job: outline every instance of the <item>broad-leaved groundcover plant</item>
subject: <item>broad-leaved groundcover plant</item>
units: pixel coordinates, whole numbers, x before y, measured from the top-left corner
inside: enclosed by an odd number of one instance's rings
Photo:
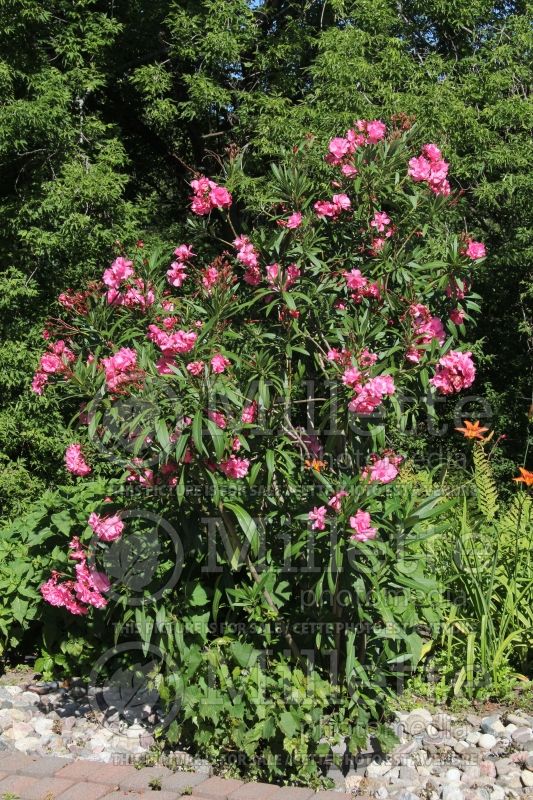
[[[66,615],[90,619],[101,614],[118,641],[131,623],[145,653],[156,646],[165,656],[165,670],[150,677],[168,706],[178,706],[163,735],[215,760],[242,755],[248,775],[309,782],[320,776],[320,761],[341,737],[353,752],[364,744],[370,724],[385,748],[391,737],[381,721],[383,699],[398,673],[416,666],[428,646],[419,630],[434,623],[434,577],[425,573],[419,547],[446,504],[437,493],[420,501],[397,482],[404,455],[394,444],[395,431],[407,432],[420,416],[432,419],[436,396],[449,397],[473,386],[476,366],[464,338],[476,304],[471,288],[476,263],[485,256],[485,247],[468,231],[451,229],[449,206],[461,201],[453,186],[453,171],[436,144],[416,142],[416,131],[403,131],[378,120],[359,120],[349,131],[330,140],[320,178],[308,165],[308,142],[294,153],[290,166],[272,167],[269,204],[250,208],[231,153],[223,176],[192,175],[188,241],[176,244],[174,253],[152,252],[140,242],[102,270],[102,281],[60,296],[57,315],[45,328],[46,345],[32,384],[35,393],[56,392],[76,402],[75,435],[65,455],[66,468],[82,485],[89,485],[96,464],[107,464],[82,521],[65,535],[56,566],[40,587],[43,599]],[[115,568],[127,553],[138,562],[152,558],[143,584]],[[173,532],[160,538],[155,559],[149,546],[154,529]]]

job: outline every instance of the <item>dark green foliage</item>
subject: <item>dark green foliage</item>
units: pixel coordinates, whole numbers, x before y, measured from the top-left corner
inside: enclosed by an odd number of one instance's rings
[[[69,413],[51,402],[37,411],[27,389],[41,344],[40,331],[59,291],[100,274],[118,240],[131,244],[138,236],[174,243],[179,235],[191,171],[220,172],[219,156],[230,146],[238,154],[261,203],[261,179],[268,161],[310,136],[323,144],[327,136],[341,133],[359,116],[368,118],[404,114],[416,117],[420,141],[437,140],[452,165],[452,181],[468,194],[467,228],[486,242],[490,254],[476,289],[482,294],[484,311],[476,332],[485,344],[477,390],[489,394],[497,428],[508,433],[507,458],[521,460],[530,398],[532,337],[531,140],[531,4],[524,2],[431,2],[379,0],[176,0],[76,0],[0,0],[0,329],[0,461],[3,473],[0,497],[9,515],[59,476]],[[503,460],[500,469],[508,477],[509,463]]]

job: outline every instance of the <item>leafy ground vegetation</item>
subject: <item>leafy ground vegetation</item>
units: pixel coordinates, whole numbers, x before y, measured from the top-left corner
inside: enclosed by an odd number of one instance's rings
[[[43,675],[90,674],[106,652],[110,673],[132,665],[124,640],[163,659],[141,676],[174,712],[160,734],[220,763],[241,753],[249,776],[301,782],[318,781],[319,761],[341,737],[356,751],[372,728],[385,750],[392,742],[385,711],[404,684],[433,701],[502,698],[531,675],[531,473],[527,468],[531,390],[531,199],[530,6],[526,3],[306,2],[222,0],[199,2],[0,2],[1,289],[0,498],[6,515],[0,538],[0,633],[7,658],[32,652]]]

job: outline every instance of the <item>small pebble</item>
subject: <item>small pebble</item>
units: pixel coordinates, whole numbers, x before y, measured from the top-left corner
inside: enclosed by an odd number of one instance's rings
[[[497,741],[496,737],[494,735],[487,733],[481,735],[478,743],[481,748],[488,750],[492,749],[496,745]]]

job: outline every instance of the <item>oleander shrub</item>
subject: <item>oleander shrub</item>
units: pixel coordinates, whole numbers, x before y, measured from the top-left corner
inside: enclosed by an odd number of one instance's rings
[[[101,657],[93,669],[128,670],[140,652],[161,658],[140,676],[170,710],[161,727],[161,737],[190,747],[222,765],[233,761],[250,776],[319,784],[322,761],[342,737],[353,752],[363,746],[370,728],[386,750],[394,738],[382,721],[384,697],[432,648],[426,632],[440,620],[439,584],[426,566],[422,543],[433,534],[451,502],[437,490],[424,494],[396,481],[404,456],[389,444],[435,416],[435,396],[449,397],[474,385],[475,365],[464,339],[477,302],[469,287],[486,248],[468,231],[452,229],[460,198],[453,188],[453,173],[436,145],[416,143],[416,133],[362,120],[329,143],[323,179],[317,176],[304,145],[264,183],[262,208],[248,204],[239,158],[230,158],[218,183],[199,174],[193,178],[188,240],[171,254],[139,245],[119,257],[82,291],[62,294],[45,332],[46,344],[32,384],[36,394],[56,394],[77,407],[65,467],[80,485],[105,471],[100,499],[91,494],[84,516],[69,514],[67,499],[60,513],[68,516],[62,557],[53,557],[41,588],[41,617],[59,613],[79,624],[102,619]],[[54,671],[54,648],[44,646],[40,667]],[[69,656],[62,649],[58,667],[69,669]]]

